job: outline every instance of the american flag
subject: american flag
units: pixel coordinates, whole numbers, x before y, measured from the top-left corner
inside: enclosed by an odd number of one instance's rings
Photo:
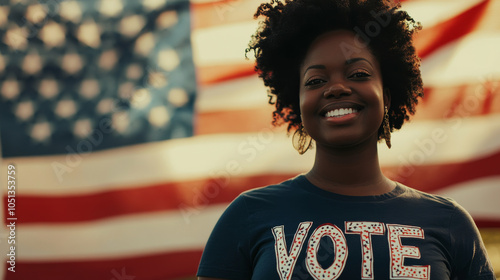
[[[258,24],[253,15],[260,0],[142,0],[1,0],[0,5],[0,89],[1,183],[3,194],[4,224],[15,215],[15,273],[7,269],[12,265],[5,261],[0,274],[3,279],[69,279],[138,280],[175,279],[194,276],[205,243],[216,221],[229,202],[244,190],[278,182],[307,171],[312,165],[314,152],[298,155],[284,129],[270,127],[272,107],[267,104],[267,91],[253,71],[253,60],[245,60],[244,51]],[[401,5],[425,27],[415,38],[422,65],[425,94],[412,121],[393,134],[391,151],[380,145],[381,164],[386,175],[414,188],[455,198],[470,212],[480,228],[500,227],[500,33],[500,0],[406,0]],[[15,213],[9,217],[7,171],[10,164],[15,166]],[[6,241],[11,231],[3,226],[1,255],[7,262],[10,252]]]

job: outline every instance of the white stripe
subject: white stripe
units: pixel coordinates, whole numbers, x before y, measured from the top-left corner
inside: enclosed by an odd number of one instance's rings
[[[382,146],[379,150],[381,165],[392,166],[415,166],[429,164],[454,163],[473,160],[500,151],[500,115],[490,115],[486,117],[460,118],[455,118],[440,120],[411,122],[404,124],[401,130],[393,133],[391,138],[392,146],[390,150]]]
[[[120,258],[137,255],[161,253],[203,248],[214,225],[227,205],[213,205],[203,208],[199,208],[200,212],[189,216],[189,212],[175,211],[137,215],[129,215],[85,223],[65,224],[17,225],[16,230],[16,237],[20,244],[17,248],[17,255],[19,259],[24,261],[55,260],[92,260],[104,258]]]
[[[420,21],[424,29],[428,28],[450,19],[469,9],[473,6],[485,0],[442,0],[438,1],[432,0],[414,0],[410,1],[407,1],[402,4],[402,9],[408,12],[409,15],[413,17],[415,21]]]
[[[487,80],[496,80],[500,79],[500,52],[500,32],[496,33],[488,32],[481,33],[477,32],[455,41],[439,49],[423,60],[421,68],[422,77],[425,87],[433,86],[440,87],[450,85],[460,85],[470,83],[483,82]]]
[[[224,111],[244,109],[265,108],[267,105],[270,109],[272,105],[268,104],[267,89],[263,84],[262,80],[256,75],[252,75],[247,77],[236,79],[221,83],[202,87],[199,90],[196,102],[196,110],[201,113],[208,112],[219,111],[224,110]]]
[[[214,27],[198,29],[192,32],[193,58],[196,65],[201,67],[206,66],[214,66],[223,64],[240,63],[252,64],[254,59],[253,55],[250,52],[246,61],[245,57],[245,51],[251,38],[257,29],[259,23],[255,20],[237,23],[233,23],[229,25],[222,25]]]
[[[18,172],[19,194],[56,195],[94,193],[107,190],[142,187],[150,184],[209,178],[222,174],[230,176],[249,176],[261,174],[296,174],[307,171],[312,165],[314,158],[314,151],[310,151],[301,157],[293,148],[290,140],[282,130],[274,131],[263,129],[259,132],[244,134],[207,135],[140,145],[87,154],[39,157],[13,158],[8,161],[16,163]],[[404,126],[402,131],[393,133],[393,148],[388,150],[382,142],[379,150],[382,165],[389,166],[448,163],[472,160],[500,151],[500,115],[491,115],[486,117],[409,123]],[[7,163],[3,162],[4,171]]]
[[[465,208],[474,218],[482,218],[499,220],[500,212],[500,203],[498,203],[498,199],[500,196],[500,173],[499,176],[482,178],[453,185],[443,189],[441,189],[435,193],[452,198]]]
[[[17,230],[18,240],[22,240],[22,246],[17,247],[19,259],[24,261],[35,260],[80,260],[102,258],[112,258],[146,254],[203,248],[213,227],[227,205],[219,204],[193,209],[136,215],[130,215],[91,222],[60,225],[56,224],[32,225],[18,225]],[[464,183],[441,190],[438,194],[453,198],[465,208],[475,218],[486,218],[498,220],[498,213],[500,213],[500,205],[497,200],[500,193],[500,177],[492,177]]]

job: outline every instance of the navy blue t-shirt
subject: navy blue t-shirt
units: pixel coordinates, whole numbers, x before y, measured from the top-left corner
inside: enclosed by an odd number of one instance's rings
[[[239,280],[358,279],[481,279],[494,280],[493,271],[478,231],[469,214],[453,200],[415,190],[400,184],[390,193],[374,196],[347,196],[335,194],[321,189],[310,183],[305,176],[301,175],[283,183],[245,192],[232,202],[218,221],[205,248],[197,276]]]

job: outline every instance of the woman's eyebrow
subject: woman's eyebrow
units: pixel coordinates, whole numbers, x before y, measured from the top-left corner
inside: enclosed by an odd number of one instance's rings
[[[305,75],[306,74],[308,70],[313,69],[326,69],[326,66],[324,65],[312,65],[308,67],[307,67],[304,73],[304,77]]]
[[[356,57],[358,58],[354,58],[346,60],[345,65],[347,65],[355,63],[355,62],[363,60],[367,62],[372,66],[373,66],[371,62],[370,61],[366,59],[361,57]]]

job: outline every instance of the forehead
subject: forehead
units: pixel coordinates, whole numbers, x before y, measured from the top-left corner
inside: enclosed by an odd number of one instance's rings
[[[365,42],[353,32],[346,30],[335,30],[323,34],[319,36],[313,41],[308,50],[301,66],[302,67],[312,64],[322,64],[330,62],[342,63],[353,58],[364,58],[375,64],[378,62]]]

